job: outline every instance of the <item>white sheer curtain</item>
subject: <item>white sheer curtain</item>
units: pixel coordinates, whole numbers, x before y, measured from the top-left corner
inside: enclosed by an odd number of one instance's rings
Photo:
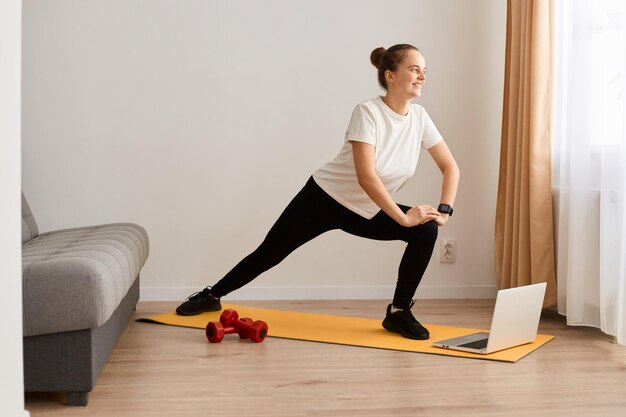
[[[558,307],[560,313],[566,315],[568,324],[594,326],[615,337],[618,343],[626,345],[626,289],[625,280],[626,258],[626,109],[625,102],[626,18],[626,0],[567,0],[555,2],[554,27],[555,48],[554,75],[554,129],[553,178],[556,201],[555,209],[556,219]]]

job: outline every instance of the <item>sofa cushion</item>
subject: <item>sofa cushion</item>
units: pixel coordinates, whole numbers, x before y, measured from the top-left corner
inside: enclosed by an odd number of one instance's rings
[[[22,243],[26,242],[33,238],[37,237],[39,233],[37,224],[32,213],[27,201],[23,193],[22,194]]]
[[[99,327],[109,319],[136,279],[149,254],[149,241],[145,229],[135,224],[119,223],[113,224],[67,229],[42,234],[23,245],[23,334],[27,336],[94,328]]]

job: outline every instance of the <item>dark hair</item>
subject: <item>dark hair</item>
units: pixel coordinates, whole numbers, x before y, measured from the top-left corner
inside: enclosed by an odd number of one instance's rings
[[[370,56],[370,61],[378,70],[378,80],[381,87],[387,90],[387,82],[385,76],[385,72],[388,70],[395,72],[398,66],[406,57],[409,50],[415,50],[419,52],[419,49],[412,45],[406,44],[397,44],[386,50],[382,47],[379,47],[373,50]]]

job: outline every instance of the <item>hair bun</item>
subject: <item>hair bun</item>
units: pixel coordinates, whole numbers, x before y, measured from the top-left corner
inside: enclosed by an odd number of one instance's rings
[[[378,47],[371,52],[370,59],[371,62],[378,70],[380,62],[382,56],[386,51],[384,47]]]

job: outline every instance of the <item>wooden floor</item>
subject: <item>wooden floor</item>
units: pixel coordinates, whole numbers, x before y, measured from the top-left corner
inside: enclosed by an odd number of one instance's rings
[[[543,311],[539,333],[556,335],[556,339],[515,364],[270,338],[259,344],[232,338],[217,344],[208,344],[202,330],[131,322],[122,336],[90,395],[88,407],[68,407],[63,405],[63,396],[56,393],[26,394],[26,407],[33,417],[46,416],[156,417],[161,416],[313,417],[340,416],[378,417],[393,416],[626,416],[626,347],[612,343],[611,338],[596,329],[566,326],[562,317],[551,311]],[[489,328],[494,300],[420,300],[412,311],[422,323],[481,328]],[[382,319],[387,302],[369,300],[365,301],[261,301],[237,303],[261,307]],[[177,303],[160,302],[139,302],[135,317],[173,310]]]

